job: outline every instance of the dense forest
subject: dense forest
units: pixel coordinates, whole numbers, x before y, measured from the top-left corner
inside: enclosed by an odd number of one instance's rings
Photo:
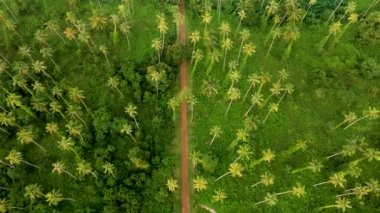
[[[0,150],[0,212],[181,212],[181,163],[180,104],[188,105],[189,164],[190,212],[377,212],[380,208],[379,162],[380,157],[380,7],[378,0],[76,0],[0,0]],[[187,60],[188,88],[180,90],[180,76],[181,59]],[[185,30],[186,46],[180,43],[183,26]],[[185,3],[185,13],[181,15],[180,2]]]

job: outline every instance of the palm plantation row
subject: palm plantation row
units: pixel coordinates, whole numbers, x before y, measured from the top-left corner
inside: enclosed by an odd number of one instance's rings
[[[191,45],[190,74],[194,80],[194,88],[180,93],[168,103],[174,116],[182,100],[186,99],[191,108],[191,119],[194,124],[193,140],[189,143],[194,145],[194,150],[190,152],[190,162],[192,166],[194,198],[196,202],[229,210],[228,206],[241,199],[253,201],[251,196],[257,197],[258,193],[263,194],[262,199],[248,205],[258,209],[261,204],[276,205],[283,196],[290,193],[294,198],[308,197],[313,193],[329,193],[329,197],[336,197],[336,200],[331,200],[318,209],[335,208],[345,210],[353,207],[352,199],[360,200],[368,195],[370,199],[379,195],[379,183],[375,176],[366,177],[379,159],[380,152],[372,147],[372,141],[366,143],[356,138],[351,139],[332,154],[325,157],[315,156],[303,166],[278,170],[270,169],[272,164],[279,165],[286,164],[293,159],[308,156],[309,145],[313,148],[318,141],[301,140],[285,142],[291,145],[278,152],[274,142],[266,143],[265,147],[255,144],[263,140],[256,135],[265,136],[260,131],[268,131],[267,123],[273,128],[273,122],[277,122],[276,114],[281,110],[281,103],[287,102],[287,98],[297,91],[289,79],[295,79],[287,69],[273,70],[251,67],[258,61],[279,56],[270,56],[279,38],[283,38],[279,45],[282,49],[281,60],[286,62],[291,56],[292,48],[301,35],[301,30],[311,8],[316,5],[317,1],[309,1],[307,9],[303,10],[299,1],[262,1],[264,10],[262,17],[264,27],[259,30],[267,29],[264,42],[256,39],[256,34],[244,27],[244,20],[252,8],[251,2],[242,0],[238,2],[231,22],[223,20],[220,16],[220,11],[212,11],[212,4],[206,1],[197,21],[199,25],[188,34],[188,40]],[[360,18],[364,18],[365,14],[358,15],[355,0],[343,5],[340,0],[326,21],[330,24],[328,35],[323,38],[315,46],[318,51],[328,51],[336,45],[350,26],[354,25]],[[363,109],[363,115],[359,117],[353,112],[344,115],[344,121],[334,121],[335,125],[328,130],[335,134],[339,134],[354,125],[365,125],[363,120],[377,122],[380,112],[375,104]],[[331,174],[327,181],[312,183],[302,180],[302,176],[311,176],[322,177],[318,174],[326,168]],[[277,180],[274,174],[281,176],[277,188],[283,188],[284,182],[292,183],[286,180],[297,179],[288,191],[274,192]],[[167,182],[168,189],[174,192],[179,187],[176,178],[170,178]],[[252,190],[243,189],[239,198],[235,197],[238,189],[232,187],[243,184],[250,184]],[[333,169],[329,165],[337,159],[343,165]],[[333,188],[343,188],[338,191],[327,187],[320,190],[318,189],[327,183]],[[269,186],[269,192],[264,188],[255,193],[255,188]],[[215,7],[220,10],[222,1],[218,1]],[[223,104],[219,99],[223,97],[225,109],[221,110]],[[223,206],[215,203],[227,201]],[[259,43],[260,49],[264,52],[256,52]],[[210,118],[214,118],[218,123],[213,122]],[[212,106],[212,110],[205,110]],[[315,181],[319,178],[311,178]]]

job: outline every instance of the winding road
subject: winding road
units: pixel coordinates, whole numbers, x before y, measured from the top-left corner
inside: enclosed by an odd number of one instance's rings
[[[189,213],[189,190],[188,167],[188,142],[187,119],[187,101],[183,100],[181,104],[181,132],[182,154],[182,174],[181,199],[182,213]],[[181,0],[180,5],[180,41],[182,46],[184,46],[186,41],[185,30],[185,1]],[[181,90],[186,89],[187,83],[187,76],[186,61],[183,56],[181,60],[180,71],[180,84]]]

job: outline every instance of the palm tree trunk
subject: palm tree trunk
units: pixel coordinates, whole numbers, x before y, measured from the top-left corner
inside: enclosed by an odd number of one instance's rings
[[[225,71],[226,57],[227,49],[225,48],[224,58],[223,65],[223,73]]]
[[[105,57],[108,65],[109,67],[110,69],[111,67],[111,66],[107,56],[107,54],[104,54]]]
[[[255,104],[251,104],[250,108],[245,112],[244,116],[248,116],[248,113],[251,111]]]
[[[301,20],[301,24],[303,22],[309,11],[312,5],[309,5],[309,6],[302,19]]]
[[[121,91],[120,91],[118,87],[115,87],[115,88],[117,91],[121,96],[121,97],[125,97],[124,96]]]
[[[195,60],[194,65],[191,71],[191,76],[193,76],[195,72],[197,65],[199,61],[200,60]]]
[[[197,43],[194,42],[192,51],[191,62],[190,64],[192,64],[194,55],[195,45]]]
[[[16,22],[18,22],[17,18],[15,16],[8,6],[5,2],[4,0],[1,1],[6,9],[11,15]]]
[[[366,16],[369,11],[374,5],[378,3],[378,0],[373,0],[369,7],[367,9],[362,15],[364,18]]]
[[[157,96],[158,94],[158,81],[156,81],[155,80],[156,90]]]
[[[340,194],[336,196],[337,198],[349,195],[354,195],[357,193],[355,192],[352,192],[348,193]]]
[[[158,48],[157,53],[158,57],[158,61],[160,64],[160,52]]]
[[[213,60],[212,59],[207,69],[206,74],[208,75],[211,71],[214,65],[215,61]]]
[[[131,135],[133,134],[129,134],[129,135],[136,144],[137,142],[133,136]]]
[[[221,11],[221,1],[223,0],[218,0],[217,11],[218,9],[218,21],[220,21]]]
[[[26,161],[22,160],[20,161],[35,168],[39,169],[41,168],[37,166]]]
[[[5,24],[3,24],[3,28],[4,38],[6,46],[6,47],[10,47],[9,46],[8,36]]]
[[[336,129],[338,128],[347,122],[347,120],[345,120],[343,121],[333,128]]]
[[[292,193],[292,191],[286,191],[284,192],[276,193],[276,196],[286,194]]]
[[[267,202],[269,200],[262,200],[264,201],[260,201],[254,204],[256,205]]]
[[[44,151],[46,151],[46,149],[36,142],[34,141],[30,141],[33,143],[43,150]]]
[[[267,57],[269,55],[272,48],[275,40],[277,38],[273,37],[272,41],[268,50],[266,54]]]
[[[319,183],[312,185],[315,187],[320,185],[329,184],[330,182],[331,181],[327,181]]]
[[[344,152],[338,152],[340,153],[336,153],[332,155],[326,157],[326,159],[329,159],[338,155],[342,154]]]
[[[244,96],[242,102],[244,102],[253,85],[253,83],[251,83]]]
[[[226,116],[231,106],[232,102],[232,100],[231,100],[225,113],[225,117]]]
[[[287,91],[285,91],[285,92],[281,97],[277,103],[279,105],[287,93]]]
[[[328,23],[339,8],[343,2],[345,0],[341,0],[341,1],[332,13],[328,19],[327,21]]]
[[[267,119],[271,113],[271,111],[269,111],[262,123],[264,124]]]
[[[216,135],[214,134],[212,139],[209,145],[211,146],[214,141],[216,137]]]
[[[254,187],[262,183],[262,181],[260,181],[256,183],[252,185],[250,186],[253,187]]]
[[[64,172],[76,180],[77,179],[74,175],[69,172],[65,170],[62,171]]]
[[[289,173],[294,174],[305,171],[310,169],[310,167],[308,166],[300,168],[290,171],[292,172]]]
[[[232,162],[235,163],[242,158],[241,157],[241,156],[238,157]]]
[[[237,63],[239,63],[239,60],[240,58],[243,45],[243,41],[242,39],[240,46],[237,59]]]
[[[232,173],[230,172],[228,172],[226,173],[214,180],[214,182],[215,182],[228,175]]]
[[[345,130],[356,123],[368,117],[368,115],[366,115],[356,120],[344,128],[344,130]]]
[[[11,165],[4,162],[0,160],[0,163],[9,167],[13,168],[15,167]]]
[[[138,129],[139,127],[139,126],[135,117],[134,115],[133,117],[134,121],[137,127]]]

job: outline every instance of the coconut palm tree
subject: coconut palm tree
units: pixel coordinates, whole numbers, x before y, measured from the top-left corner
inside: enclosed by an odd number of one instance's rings
[[[305,187],[302,185],[298,183],[296,185],[291,188],[293,189],[288,191],[277,193],[276,192],[276,196],[287,194],[291,193],[294,196],[298,198],[305,196],[306,192],[305,194]]]
[[[118,87],[119,87],[120,84],[119,79],[117,76],[112,76],[114,77],[109,77],[109,79],[107,81],[107,86],[111,88],[116,90],[120,95],[121,97],[125,97],[124,96],[121,91],[120,91]]]
[[[242,176],[241,172],[245,169],[241,166],[241,164],[234,162],[235,163],[231,163],[229,167],[229,171],[226,173],[222,175],[213,181],[215,182],[228,175],[231,175],[233,177],[242,177]]]
[[[237,12],[239,19],[239,23],[236,29],[236,32],[238,32],[240,28],[242,21],[247,18],[247,15],[244,9],[242,9]]]
[[[131,28],[129,23],[127,22],[122,22],[124,23],[120,24],[120,30],[126,37],[129,48],[130,46],[130,44],[129,35],[131,31]]]
[[[228,77],[231,82],[231,84],[229,88],[229,89],[235,86],[234,84],[238,82],[239,82],[239,81],[241,77],[241,75],[239,71],[237,70],[233,70],[228,73]]]
[[[254,187],[260,184],[263,184],[265,186],[273,185],[274,184],[275,176],[273,174],[266,172],[264,174],[260,175],[260,181],[250,186],[253,187]]]
[[[115,173],[115,168],[113,164],[108,162],[107,162],[102,165],[103,173],[108,175],[112,175],[115,179],[116,177],[114,173]]]
[[[109,62],[108,58],[107,54],[108,56],[108,48],[104,45],[100,45],[99,48],[99,50],[105,57],[109,68],[111,68],[110,62]]]
[[[215,49],[211,52],[210,57],[210,61],[206,72],[207,76],[211,71],[213,68],[215,62],[219,62],[220,56],[221,56],[220,52],[216,49]]]
[[[90,23],[91,28],[95,30],[104,30],[107,25],[107,19],[104,17],[100,15],[99,15],[97,10],[93,10],[92,14],[93,15],[89,17]]]
[[[81,116],[82,116],[82,112],[79,106],[72,105],[68,105],[66,113],[71,119],[79,119],[83,124],[87,126],[86,122],[83,120]]]
[[[279,105],[283,99],[287,94],[291,95],[294,91],[294,86],[292,85],[294,84],[289,83],[285,84],[283,89],[281,89],[285,91],[284,92],[283,94],[277,103]]]
[[[52,164],[53,167],[52,172],[52,173],[56,173],[60,174],[65,173],[72,177],[72,178],[77,179],[73,174],[67,171],[64,163],[60,161],[58,161]]]
[[[226,111],[225,115],[227,115],[228,112],[231,106],[232,102],[238,100],[240,97],[240,90],[238,88],[232,87],[230,88],[229,89],[227,93],[228,97],[228,98],[230,101],[230,102]]]
[[[33,167],[39,169],[39,167],[35,165],[23,160],[21,152],[15,151],[17,150],[12,149],[9,153],[5,159],[8,161],[11,166],[18,165],[21,163],[24,163]]]
[[[31,185],[27,185],[24,189],[25,191],[24,196],[32,201],[33,201],[43,196],[42,189],[42,187],[40,185],[36,184],[29,184]]]
[[[380,110],[374,107],[369,107],[368,109],[363,111],[363,116],[359,118],[358,118],[354,121],[353,121],[347,126],[343,129],[346,129],[358,122],[365,119],[371,120],[375,120],[379,118],[380,116]]]
[[[24,208],[16,207],[10,205],[9,203],[10,202],[4,199],[0,199],[0,211],[1,213],[5,213],[9,211],[9,209],[12,213],[12,209],[24,210]]]
[[[244,115],[247,116],[249,112],[253,109],[254,106],[259,106],[259,107],[263,106],[264,100],[263,95],[260,95],[262,94],[256,92],[256,93],[252,95],[250,101],[251,101],[251,105],[249,109],[246,111]]]
[[[196,98],[195,94],[188,90],[187,89],[186,100],[187,102],[190,106],[191,116],[191,120],[193,120],[194,114],[194,107],[198,102],[197,98]]]
[[[334,129],[336,129],[343,125],[347,123],[349,124],[356,120],[357,120],[358,117],[357,116],[354,112],[349,112],[348,114],[344,114],[344,120],[336,126],[335,127]]]
[[[308,5],[308,7],[303,17],[302,16],[301,24],[305,18],[310,10],[310,8],[316,4],[317,2],[317,0],[309,0]]]
[[[159,90],[158,86],[159,82],[163,80],[164,71],[161,70],[161,72],[157,71],[154,66],[149,66],[147,69],[147,77],[148,81],[153,82],[154,82],[156,88],[156,92],[158,96],[158,88]]]
[[[266,123],[265,122],[271,113],[279,111],[278,110],[278,104],[276,103],[271,103],[269,106],[269,111],[268,113],[262,122],[262,123]]]
[[[372,188],[368,186],[364,186],[360,185],[356,187],[351,189],[345,190],[345,192],[346,193],[340,194],[336,196],[337,198],[352,195],[356,195],[359,200],[360,200],[364,197],[363,196],[367,195],[372,192]]]
[[[59,191],[58,189],[58,191],[54,189],[55,190],[51,190],[53,191],[46,193],[48,194],[45,194],[46,201],[48,202],[49,206],[54,205],[52,206],[57,206],[59,203],[60,202],[65,200],[74,201],[76,200],[70,198],[66,198],[62,197],[62,195]]]
[[[223,203],[224,199],[228,198],[227,197],[227,196],[223,190],[221,189],[219,189],[213,192],[215,193],[212,197],[212,202],[218,202]]]
[[[246,98],[251,90],[253,88],[257,85],[256,84],[260,83],[260,76],[258,74],[254,73],[252,73],[252,74],[248,76],[247,82],[249,83],[249,86],[243,98],[242,102],[244,102]]]
[[[333,208],[339,209],[343,211],[343,212],[347,210],[345,209],[349,209],[353,207],[349,204],[351,204],[351,200],[350,202],[349,200],[345,198],[340,198],[339,196],[335,202],[335,204],[324,206],[319,208],[318,210],[320,211],[324,209]],[[342,1],[343,3],[343,0]]]
[[[16,133],[17,139],[19,141],[23,144],[26,144],[33,143],[43,150],[44,151],[46,151],[46,149],[41,146],[41,145],[34,141],[34,136],[32,131],[24,129],[22,129]]]
[[[217,84],[212,82],[212,81],[203,80],[201,88],[201,94],[209,98],[214,96],[218,94],[218,86]]]
[[[46,30],[54,33],[64,42],[62,43],[66,43],[65,39],[58,33],[59,29],[59,25],[56,20],[51,19],[51,20],[48,21],[44,23],[45,29]]]
[[[86,98],[83,93],[84,93],[84,91],[79,89],[80,88],[75,87],[72,87],[68,88],[68,91],[70,100],[71,100],[75,103],[80,103],[84,106],[87,111],[88,111],[88,108],[84,102],[84,101]]]
[[[274,160],[275,156],[275,153],[270,149],[266,149],[268,150],[263,150],[262,153],[263,156],[259,159],[256,160],[252,162],[251,161],[250,168],[252,168],[258,165],[263,162],[268,162],[268,163]]]
[[[53,78],[46,72],[47,67],[46,67],[44,62],[42,61],[37,60],[32,63],[32,67],[34,72],[37,73],[37,74],[42,72],[43,74],[49,78],[54,82],[55,82]]]
[[[219,28],[220,34],[221,36],[222,34],[222,41],[224,41],[229,34],[230,34],[231,30],[230,24],[226,22],[223,21],[220,26]]]
[[[83,142],[82,130],[83,132],[83,126],[77,122],[72,120],[70,120],[65,126],[67,130],[66,130],[70,136],[76,137],[77,135]]]
[[[275,27],[277,28],[274,28],[274,30],[272,30],[270,34],[272,38],[272,40],[268,50],[266,54],[267,57],[269,55],[274,43],[276,39],[280,37],[282,34],[281,29],[279,27]]]
[[[160,50],[163,48],[160,38],[156,38],[152,40],[152,44],[151,46],[157,53],[158,57],[158,61],[160,64]]]
[[[300,36],[299,28],[293,24],[287,25],[284,32],[283,31],[283,36],[284,40],[288,41],[289,43],[286,49],[284,55],[285,53],[285,58],[287,59],[290,55],[294,41],[296,41]]]
[[[213,145],[212,144],[217,137],[218,139],[223,132],[221,129],[221,127],[217,125],[215,125],[211,128],[210,133],[211,136],[212,134],[212,138],[209,144],[209,145]]]
[[[346,31],[349,26],[353,24],[358,22],[359,16],[357,13],[354,13],[350,14],[347,20],[348,20],[348,22],[345,26],[342,31],[342,34]]]
[[[322,163],[320,161],[316,160],[313,160],[308,163],[308,166],[292,170],[290,173],[294,174],[308,170],[309,170],[315,173],[318,172],[320,172],[323,167]]]
[[[125,113],[129,114],[127,115],[134,119],[135,125],[136,123],[137,128],[139,128],[139,126],[137,122],[136,117],[138,113],[137,112],[137,108],[133,103],[129,103],[127,107],[125,107]]]
[[[364,17],[366,17],[367,14],[370,10],[372,8],[378,3],[379,3],[379,0],[373,0],[366,10],[367,11],[363,12],[361,16]]]
[[[345,0],[341,0],[337,6],[334,10],[329,17],[327,21],[328,23],[332,18],[333,16],[339,8],[344,1]]]
[[[76,169],[79,175],[81,176],[85,176],[90,174],[96,178],[97,178],[96,174],[93,171],[90,163],[86,162],[82,160],[81,162],[77,163],[77,167]]]
[[[212,17],[212,16],[209,11],[207,11],[200,17],[202,18],[202,22],[204,25],[204,32],[205,34],[207,30],[207,26],[211,23]]]
[[[224,0],[217,0],[217,4],[218,16],[218,21],[220,21],[221,12],[222,2]]]
[[[53,55],[53,50],[49,47],[45,47],[41,49],[40,48],[40,53],[41,53],[43,58],[47,58],[50,59],[50,60],[55,66],[56,67],[59,69],[59,67],[53,59],[52,57]]]
[[[193,181],[193,188],[198,192],[202,191],[206,189],[208,184],[207,180],[200,176],[197,176]]]
[[[7,4],[5,0],[0,0],[0,1],[9,13],[9,15],[10,13],[15,22],[18,22],[17,18],[15,16],[12,11]]]
[[[251,148],[246,144],[242,144],[244,145],[240,145],[238,149],[236,151],[238,155],[238,157],[232,162],[235,163],[239,160],[242,159],[249,160],[251,155],[252,155],[252,153]]]
[[[247,61],[248,57],[252,56],[255,52],[256,54],[256,47],[253,43],[249,42],[250,43],[244,44],[243,49],[244,60],[243,63],[245,65]]]
[[[160,35],[162,39],[162,47],[164,47],[165,41],[165,34],[167,33],[168,29],[168,28],[165,15],[164,14],[160,14],[156,16],[157,20],[157,27],[160,33]]]
[[[226,60],[227,55],[227,51],[230,50],[233,44],[232,40],[229,38],[225,38],[227,39],[223,40],[222,45],[223,50],[224,48],[224,54],[223,67],[223,71],[225,70]]]
[[[168,107],[172,110],[173,115],[172,116],[173,121],[175,121],[176,117],[176,111],[179,106],[181,102],[181,100],[180,100],[176,97],[172,97],[174,98],[169,99],[168,103]]]
[[[249,39],[250,35],[250,34],[249,30],[245,29],[243,29],[240,33],[240,41],[241,41],[239,50],[237,60],[238,63],[239,61],[243,47],[244,42],[245,42]]]
[[[15,126],[16,124],[16,119],[15,115],[11,112],[0,112],[0,123],[1,125],[6,127],[11,126]]]
[[[321,51],[331,36],[332,35],[336,37],[338,37],[338,36],[341,32],[341,25],[342,25],[340,21],[334,23],[332,23],[329,28],[329,34],[325,37],[321,41],[318,46]]]
[[[353,14],[355,12],[357,5],[355,1],[349,1],[347,5],[344,7],[344,11],[345,11],[341,18],[338,20],[340,21],[348,15],[346,14]]]
[[[351,156],[355,154],[357,149],[358,149],[358,146],[355,144],[346,144],[348,145],[343,145],[342,151],[338,152],[326,157],[326,159],[329,159],[336,156],[340,155],[347,156]]]
[[[178,186],[177,180],[170,178],[169,180],[168,178],[166,185],[169,191],[172,192],[177,191],[175,190],[179,187]]]
[[[192,57],[195,61],[193,67],[191,71],[191,76],[193,76],[197,67],[198,64],[200,60],[202,60],[204,56],[203,55],[202,51],[198,49],[194,52],[194,53]]]
[[[47,123],[45,127],[45,131],[50,134],[58,134],[59,132],[59,127],[57,123],[53,122],[48,122],[50,123]]]
[[[313,185],[314,187],[326,184],[331,184],[335,187],[340,186],[338,187],[344,188],[344,186],[347,181],[345,178],[345,176],[346,174],[342,172],[337,172],[339,173],[334,173],[334,174],[330,176],[328,181],[318,183]]]
[[[120,21],[120,19],[118,15],[116,14],[111,14],[110,16],[110,20],[109,20],[113,25],[113,31],[112,36],[113,40],[113,44],[115,47],[118,41],[118,35],[117,26],[119,25]]]
[[[191,60],[191,64],[192,64],[195,51],[195,45],[199,42],[201,38],[200,36],[200,32],[196,30],[197,31],[192,32],[190,36],[189,35],[190,41],[190,43],[193,44],[192,55]]]
[[[193,171],[194,171],[197,165],[202,162],[201,156],[202,157],[201,153],[195,150],[194,150],[190,153],[189,158],[193,166],[192,169],[193,167]]]
[[[264,203],[268,204],[270,206],[274,206],[276,205],[278,201],[277,196],[275,193],[267,193],[264,199],[265,200],[260,201],[254,204],[256,205]]]
[[[31,56],[31,52],[30,54],[31,51],[30,48],[26,45],[21,45],[23,46],[20,46],[17,53],[21,55],[23,58],[27,58],[31,60],[32,62],[33,60]]]
[[[132,133],[133,130],[131,125],[127,123],[125,124],[123,124],[121,130],[119,131],[123,134],[126,134],[130,136],[135,143],[137,143],[137,142],[133,136]]]

